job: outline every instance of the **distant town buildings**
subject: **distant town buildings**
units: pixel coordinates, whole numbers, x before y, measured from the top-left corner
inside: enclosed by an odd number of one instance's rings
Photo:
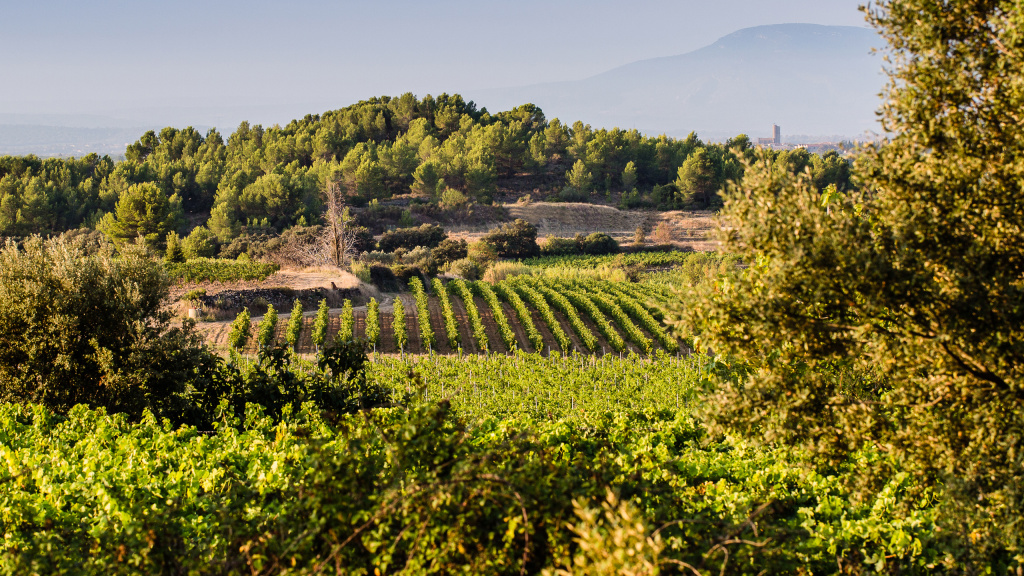
[[[783,144],[781,138],[781,129],[779,125],[773,124],[772,129],[773,136],[768,138],[757,138],[757,146],[777,150],[787,150],[804,149],[812,153],[823,154],[829,151],[836,151],[841,153],[845,153],[846,149],[853,146],[846,146],[842,143],[829,142],[825,142],[798,144]]]
[[[773,132],[773,136],[768,138],[758,138],[757,142],[758,146],[774,148],[782,145],[781,138],[781,130],[780,126],[773,124],[772,128]]]

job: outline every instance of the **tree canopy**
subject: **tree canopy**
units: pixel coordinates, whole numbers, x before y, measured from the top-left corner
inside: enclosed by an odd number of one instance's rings
[[[940,530],[952,543],[947,569],[971,571],[1020,563],[1024,536],[1019,515],[1024,506],[1024,189],[1024,126],[1015,115],[1024,105],[1024,13],[1012,2],[933,2],[909,0],[875,2],[867,15],[892,45],[891,81],[880,113],[890,140],[866,149],[855,166],[858,188],[831,187],[823,194],[815,174],[842,169],[826,164],[802,172],[776,169],[779,162],[803,162],[802,158],[755,154],[742,182],[725,195],[723,239],[727,250],[740,254],[750,266],[688,296],[677,312],[701,348],[715,351],[722,360],[708,417],[723,430],[731,430],[811,456],[811,463],[828,468],[855,467],[852,479],[868,492],[896,473],[911,474],[920,501],[940,501]]]

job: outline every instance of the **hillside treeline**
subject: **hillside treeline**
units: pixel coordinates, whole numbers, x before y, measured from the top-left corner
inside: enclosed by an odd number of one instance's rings
[[[499,198],[540,190],[541,199],[612,202],[624,207],[677,208],[717,207],[724,182],[742,177],[744,157],[751,158],[752,144],[744,134],[721,144],[704,143],[694,133],[684,139],[646,136],[635,130],[595,129],[578,121],[571,125],[547,119],[541,109],[529,103],[494,115],[457,95],[418,98],[408,93],[401,96],[373,98],[342,109],[294,120],[285,126],[265,127],[244,122],[226,139],[214,128],[203,134],[192,128],[149,131],[127,148],[123,162],[91,154],[79,159],[41,159],[33,156],[0,158],[0,236],[48,234],[81,227],[112,228],[103,224],[104,215],[119,211],[150,214],[138,234],[159,237],[204,223],[224,244],[252,229],[280,232],[292,226],[317,224],[323,212],[321,192],[329,182],[341,184],[352,207],[409,194],[418,202],[449,207],[473,202],[486,205]],[[798,172],[810,167],[820,187],[835,183],[840,189],[850,188],[849,164],[837,154],[814,155],[798,150],[777,153],[778,166]]]

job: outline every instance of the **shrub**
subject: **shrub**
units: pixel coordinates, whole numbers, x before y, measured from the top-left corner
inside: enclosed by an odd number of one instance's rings
[[[369,270],[370,279],[370,283],[384,291],[397,291],[401,289],[398,278],[391,268],[383,266],[371,266]]]
[[[498,256],[494,247],[485,241],[477,241],[470,245],[467,251],[467,257],[471,260],[478,263],[482,268],[497,260]]]
[[[448,268],[448,272],[458,277],[468,280],[479,280],[481,273],[481,268],[479,264],[470,259],[466,258],[451,263]]]
[[[164,260],[168,263],[179,263],[185,261],[185,255],[182,249],[179,235],[175,232],[169,232],[166,237],[166,246]]]
[[[651,237],[654,242],[658,244],[666,244],[671,243],[674,239],[674,234],[671,225],[665,221],[660,221],[652,232]]]
[[[543,256],[564,256],[581,254],[582,250],[578,238],[567,238],[549,237],[545,243],[540,248],[540,254]]]
[[[402,228],[385,233],[378,242],[378,249],[385,252],[392,252],[399,248],[410,250],[418,246],[433,248],[437,246],[448,236],[443,228],[436,225],[424,224],[418,227]]]
[[[389,266],[394,263],[396,259],[395,254],[381,251],[372,251],[361,254],[359,261],[371,265],[380,265]]]
[[[523,275],[528,275],[532,273],[532,268],[519,262],[503,261],[494,264],[484,272],[482,279],[487,282],[493,284],[512,277]]]
[[[89,255],[82,247],[61,239],[46,240],[33,236],[20,249],[10,240],[0,252],[0,365],[0,401],[20,403],[33,402],[62,413],[79,403],[140,417],[147,408],[159,416],[175,409],[173,402],[196,380],[198,367],[213,360],[188,322],[182,328],[171,328],[172,312],[160,306],[169,293],[169,280],[159,264],[148,258],[142,246],[126,244],[118,257],[108,245]]]
[[[367,264],[362,262],[353,262],[350,266],[351,272],[362,282],[367,283],[371,283],[371,276],[370,271],[371,267]]]
[[[431,253],[438,266],[444,266],[454,261],[459,260],[468,256],[468,242],[464,239],[459,239],[445,238],[438,246],[433,249]]]
[[[523,219],[517,219],[513,222],[504,224],[488,233],[484,238],[486,242],[494,247],[499,257],[510,258],[525,258],[538,256],[540,252],[537,242],[537,228]]]
[[[620,250],[619,244],[607,234],[595,232],[580,240],[581,251],[585,254],[590,255],[601,255],[618,253]]]

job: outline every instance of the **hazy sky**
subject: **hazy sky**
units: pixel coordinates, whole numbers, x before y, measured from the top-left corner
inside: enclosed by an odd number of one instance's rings
[[[134,119],[205,124],[232,122],[237,114],[267,123],[284,122],[297,115],[337,108],[369,96],[412,91],[418,95],[579,79],[637,60],[684,53],[706,45],[731,32],[750,26],[794,22],[864,26],[857,0],[381,0],[359,2],[316,0],[269,2],[261,0],[76,0],[19,2],[0,0],[0,114],[96,114]]]

